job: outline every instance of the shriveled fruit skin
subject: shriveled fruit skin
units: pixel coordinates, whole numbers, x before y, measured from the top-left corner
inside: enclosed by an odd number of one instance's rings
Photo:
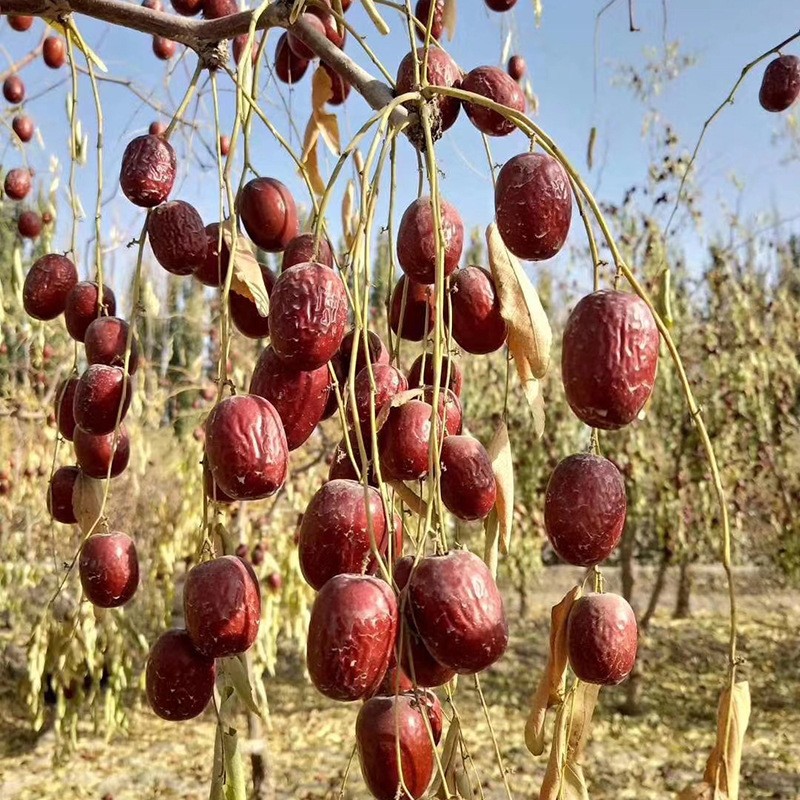
[[[420,41],[424,41],[425,37],[425,32],[430,14],[431,3],[435,3],[431,28],[431,36],[435,39],[440,39],[444,29],[444,4],[443,0],[417,0],[414,12],[415,18],[419,21],[423,28],[415,27],[415,32],[417,37]]]
[[[287,84],[295,84],[301,80],[308,68],[310,61],[298,58],[292,51],[288,44],[288,33],[282,33],[276,47],[274,66],[278,79]]]
[[[28,315],[39,320],[52,320],[64,312],[68,295],[79,281],[75,264],[65,256],[51,253],[38,258],[31,267],[26,276],[23,288],[23,306]]]
[[[508,332],[507,324],[501,315],[500,304],[493,279],[488,271],[480,267],[470,266],[457,271],[451,280],[451,326],[453,338],[464,351],[478,355],[491,353],[501,348],[506,341]]]
[[[432,406],[428,403],[417,400],[410,400],[402,405],[392,408],[380,432],[378,438],[381,466],[384,475],[396,480],[415,480],[423,478],[428,473],[429,445],[432,411]]]
[[[617,546],[624,530],[627,503],[624,480],[618,469],[610,460],[588,453],[569,456],[559,463],[550,477],[545,494],[544,515],[546,533],[555,551],[563,561],[578,566],[591,566],[605,560]]]
[[[435,764],[433,744],[430,739],[423,714],[427,713],[414,695],[403,694],[391,697],[379,696],[368,700],[359,711],[356,723],[356,738],[362,775],[371,794],[378,800],[394,800],[399,797],[417,800],[425,794],[432,778]],[[398,764],[398,748],[400,755]]]
[[[207,241],[206,232],[201,216],[194,206],[182,200],[176,200],[161,204],[152,210],[148,219],[148,235],[154,256],[161,266],[169,272],[176,275],[189,275],[204,262],[207,252]]]
[[[171,192],[175,178],[177,165],[175,152],[170,144],[163,137],[146,134],[135,138],[127,146],[123,155],[120,176],[120,185],[126,197],[137,206],[151,208],[165,201]]]
[[[485,66],[472,69],[462,81],[461,89],[481,95],[497,103],[508,107],[524,114],[525,110],[525,97],[517,82],[499,67]],[[501,114],[493,110],[472,102],[464,102],[465,111],[472,124],[483,133],[493,136],[505,136],[516,130],[516,125]]]
[[[146,669],[146,691],[149,703],[154,712],[163,719],[174,721],[186,720],[199,716],[207,706],[212,696],[216,675],[215,660],[206,658],[196,650],[186,630],[174,629],[162,634],[151,648]]]
[[[125,416],[129,407],[131,398],[131,381],[121,368],[92,363],[82,374],[76,388],[73,408],[76,424],[89,433],[100,435],[111,433],[115,429],[118,416],[121,421]]]
[[[527,69],[526,63],[523,57],[519,55],[512,55],[509,59],[507,66],[507,72],[512,79],[519,81],[523,78]]]
[[[551,258],[559,252],[565,243],[571,223],[573,197],[567,173],[558,161],[549,155],[538,153],[525,153],[513,157],[504,164],[498,176],[495,188],[495,211],[498,229],[505,244],[512,253],[522,259],[538,261]]]
[[[348,310],[347,298],[342,280],[333,270],[319,263],[309,262],[294,267],[278,276],[271,298],[270,327],[272,345],[279,357],[296,368],[307,370],[315,369],[327,363],[339,349],[345,334]]]
[[[635,664],[638,645],[638,627],[633,609],[623,597],[612,593],[600,594],[590,593],[576,600],[569,614],[567,626],[567,647],[570,666],[579,679],[588,683],[604,685],[615,685],[621,683],[631,672]]]
[[[57,69],[61,67],[65,64],[67,59],[65,41],[59,37],[55,36],[48,36],[43,43],[42,53],[45,64],[52,69]]]
[[[459,87],[461,79],[461,72],[455,62],[444,50],[431,48],[428,54],[427,79],[428,83],[435,86],[448,87]],[[414,90],[414,54],[409,52],[399,63],[396,80],[396,95],[401,95]],[[441,96],[434,101],[440,115],[440,129],[443,133],[454,124],[458,116],[461,104],[457,98]],[[419,62],[423,63],[424,53],[423,48],[417,48],[417,55]]]
[[[129,437],[125,426],[121,423],[116,451],[114,449],[114,432],[101,435],[92,435],[79,426],[75,427],[73,438],[76,459],[81,469],[87,476],[97,479],[105,479],[107,475],[112,478],[122,473],[128,466],[130,455],[130,446]],[[109,476],[109,465],[111,469]]]
[[[239,200],[239,214],[248,236],[260,248],[268,252],[278,252],[283,250],[286,246],[299,232],[299,225],[295,200],[287,187],[275,178],[260,177],[252,180],[243,187]]]
[[[17,228],[19,233],[23,238],[34,239],[40,235],[43,225],[42,218],[37,212],[30,210],[26,210],[21,213],[18,219]]]
[[[764,73],[759,93],[759,102],[764,109],[771,112],[781,112],[789,108],[797,99],[800,94],[800,58],[794,55],[782,55],[770,62]]]
[[[72,441],[76,425],[74,417],[74,398],[79,379],[74,376],[65,381],[61,381],[57,388],[55,398],[55,411],[56,423],[60,434],[68,441]]]
[[[115,608],[126,604],[134,595],[139,583],[139,565],[136,547],[132,539],[123,532],[117,531],[105,534],[95,534],[86,539],[81,548],[79,563],[79,574],[82,587],[87,598],[96,606],[103,608]]]
[[[405,391],[408,387],[408,382],[400,370],[388,364],[375,364],[372,368],[372,377],[370,371],[366,366],[357,374],[355,382],[356,407],[360,424],[368,431],[371,423],[371,413],[373,409],[376,419],[384,407],[399,393]],[[373,400],[372,384],[374,380],[375,391]]]
[[[202,284],[213,287],[218,287],[224,285],[229,267],[230,250],[223,236],[220,243],[219,232],[219,223],[211,223],[205,227],[206,255],[195,268],[193,272],[194,277]]]
[[[268,336],[269,332],[269,316],[261,316],[255,301],[233,290],[229,293],[229,306],[232,320],[236,328],[246,337],[256,339]],[[270,268],[264,265],[260,265],[262,277],[269,298],[275,283],[276,277]]]
[[[496,482],[490,458],[486,450],[478,440],[468,436],[445,436],[441,450],[441,490],[443,503],[460,520],[471,520],[484,519],[491,511],[496,501]]]
[[[419,686],[434,688],[449,682],[456,674],[454,670],[438,662],[424,644],[416,627],[407,594],[407,585],[411,574],[414,556],[405,556],[397,561],[394,567],[393,578],[400,593],[399,605],[404,611],[401,623],[403,635],[401,658],[403,671]],[[402,605],[404,596],[406,605]]]
[[[17,201],[23,200],[27,196],[31,189],[31,174],[29,170],[22,168],[12,168],[6,175],[4,181],[4,190],[9,199]]]
[[[330,243],[325,237],[321,237],[315,256],[315,237],[313,233],[303,233],[294,237],[285,247],[282,258],[281,271],[285,271],[296,265],[309,262],[313,260],[319,263],[332,268],[334,264],[333,253]]]
[[[117,317],[110,316],[97,318],[91,322],[86,331],[84,339],[87,361],[91,364],[104,364],[110,366],[124,367],[129,328],[128,323]],[[134,375],[138,368],[138,347],[137,338],[133,336],[130,343],[130,352],[127,365],[129,374]]]
[[[332,577],[339,574],[375,574],[379,568],[372,549],[372,537],[383,558],[387,555],[391,536],[387,534],[386,518],[380,493],[372,487],[367,487],[368,501],[363,485],[354,480],[333,480],[324,484],[311,499],[304,514],[299,533],[298,549],[301,570],[306,581],[315,589],[320,589]],[[402,549],[402,527],[399,528],[400,540],[394,542],[394,553]]]
[[[421,284],[408,278],[403,274],[393,289],[390,301],[389,323],[392,331],[403,339],[410,341],[421,341],[432,331],[435,324],[435,304],[434,289],[432,285]],[[405,292],[405,306],[403,309],[403,298]],[[408,284],[408,289],[403,288]]]
[[[504,654],[508,641],[508,628],[502,597],[486,564],[475,555],[466,551],[452,551],[446,555],[426,557],[420,561],[409,581],[407,601],[417,629],[426,647],[438,662],[462,674],[471,674],[479,672],[497,661]]]
[[[387,670],[395,641],[398,619],[397,605],[393,591],[386,583],[373,577],[343,574],[332,577],[318,593],[312,607],[307,640],[307,666],[312,683],[325,696],[342,701],[352,701],[373,695],[381,683]]]
[[[288,451],[286,439],[278,412],[268,401],[256,395],[237,395],[224,400],[213,409],[206,422],[206,453],[212,476],[224,493],[237,500],[252,500],[271,496],[283,486],[288,473]]]
[[[244,652],[254,643],[259,628],[261,613],[261,600],[258,580],[251,566],[239,556],[227,555],[198,564],[189,571],[185,582],[183,604],[187,630],[192,641],[199,652],[210,658],[220,658]]]
[[[412,388],[417,388],[425,386],[433,386],[435,377],[434,362],[432,354],[428,353],[417,357],[413,363],[408,375],[408,385]],[[460,397],[463,385],[463,373],[455,360],[445,355],[442,360],[440,379],[440,386],[444,387],[449,380],[448,388],[452,390],[456,396]]]
[[[621,428],[635,419],[651,395],[658,366],[659,335],[652,312],[638,296],[624,292],[602,290],[583,297],[571,313],[564,332],[562,351],[562,377],[568,402],[575,415],[589,426],[610,430]]]
[[[66,299],[64,311],[67,330],[71,337],[77,341],[83,342],[89,325],[99,316],[98,302],[99,294],[99,286],[96,282],[83,281],[75,284],[68,294]],[[116,312],[116,302],[114,293],[108,285],[104,283],[102,298],[102,306],[105,313],[112,317]]]
[[[80,469],[75,466],[65,466],[58,469],[54,472],[48,488],[47,499],[47,509],[56,521],[66,524],[73,524],[77,522],[74,512],[72,502],[75,483],[80,475]]]
[[[331,389],[331,378],[326,365],[307,371],[296,370],[279,358],[270,345],[261,353],[254,369],[249,390],[251,394],[261,396],[272,404],[280,417],[289,450],[295,450],[307,441],[322,418]]]
[[[431,284],[435,283],[437,258],[436,251],[437,234],[431,198],[427,196],[414,200],[405,211],[401,219],[397,235],[397,255],[399,263],[406,275],[418,283]],[[458,267],[463,248],[464,228],[460,214],[453,205],[442,199],[440,203],[443,235],[445,244],[444,271],[445,276],[451,275]]]
[[[22,103],[25,98],[25,85],[22,79],[16,75],[10,75],[5,80],[3,84],[3,94],[5,98],[9,103],[14,104]]]

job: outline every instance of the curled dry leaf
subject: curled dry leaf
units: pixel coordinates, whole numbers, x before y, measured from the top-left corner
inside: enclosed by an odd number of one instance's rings
[[[424,390],[418,387],[400,392],[393,397],[390,402],[383,405],[376,419],[376,432],[381,430],[387,419],[392,409],[400,406],[423,395]]]
[[[86,534],[95,527],[102,512],[103,498],[103,481],[88,477],[81,472],[74,485],[72,502],[74,515],[82,532]]]
[[[405,504],[416,514],[423,519],[427,514],[427,503],[402,481],[387,481],[392,488],[400,497]]]
[[[321,137],[334,155],[340,155],[340,139],[337,116],[325,111],[325,105],[332,96],[332,80],[324,68],[318,67],[314,74],[312,84],[312,113],[305,131],[301,161],[314,191],[320,195],[324,193],[325,183],[320,172],[319,165],[318,144]]]
[[[704,777],[705,782],[712,786],[719,792],[724,793],[728,800],[738,800],[739,790],[741,758],[744,738],[749,721],[751,705],[748,681],[739,681],[733,687],[733,694],[728,687],[723,692],[720,699],[718,714],[717,740],[708,760]]]
[[[484,561],[489,568],[493,578],[497,577],[499,545],[499,525],[497,509],[496,507],[491,510],[484,523],[484,530],[485,534],[484,543]]]
[[[443,17],[443,28],[447,35],[448,40],[452,41],[454,39],[457,19],[457,0],[444,0]]]
[[[501,420],[497,427],[487,450],[491,460],[497,488],[497,497],[495,506],[496,520],[499,527],[499,543],[501,552],[506,555],[509,550],[510,537],[513,519],[514,501],[514,475],[511,448],[507,427],[505,421]]]
[[[487,227],[486,238],[491,270],[500,303],[501,314],[508,326],[508,344],[533,417],[537,437],[543,432],[544,410],[539,379],[545,375],[549,367],[552,338],[550,325],[536,290],[515,256],[509,252],[500,235],[495,222]]]
[[[591,719],[596,705],[600,686],[577,681],[576,686],[570,691],[560,706],[556,720],[555,733],[545,774],[539,796],[539,800],[588,800],[588,791],[580,761],[588,736]]]
[[[564,698],[564,680],[567,664],[567,654],[566,631],[568,617],[573,604],[581,595],[581,586],[574,586],[558,604],[552,607],[549,650],[546,667],[531,701],[531,707],[525,728],[525,742],[530,752],[537,756],[544,752],[544,726],[547,709],[562,702]]]
[[[354,180],[348,180],[342,201],[342,227],[345,243],[348,251],[352,246],[355,233],[356,217],[354,212],[355,202],[355,187]]]
[[[232,253],[233,271],[231,282],[231,290],[254,301],[260,315],[266,317],[269,313],[269,298],[263,278],[261,268],[254,254],[249,240],[245,237],[240,235],[236,237],[235,249],[233,248],[232,219],[227,219],[221,225],[223,238],[230,252]]]
[[[437,770],[435,774],[435,779],[429,791],[429,796],[434,796],[445,797],[449,796],[449,785],[446,789],[442,782],[442,772],[448,777],[448,773],[452,773],[459,747],[458,746],[461,736],[460,723],[458,718],[454,717],[451,722],[443,745],[441,757],[442,771]]]

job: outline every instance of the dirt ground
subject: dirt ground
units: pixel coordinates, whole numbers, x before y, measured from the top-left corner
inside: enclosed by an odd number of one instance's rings
[[[699,778],[713,740],[716,704],[724,668],[727,636],[725,597],[718,574],[712,571],[697,576],[692,619],[672,621],[673,588],[669,586],[641,653],[645,674],[642,715],[626,718],[617,711],[624,697],[624,687],[603,690],[584,764],[593,800],[645,800],[668,797]],[[164,723],[143,707],[133,712],[130,735],[107,742],[85,731],[71,760],[55,765],[53,732],[38,737],[30,733],[28,721],[14,714],[0,697],[0,795],[3,800],[100,800],[107,793],[117,800],[199,800],[207,798],[214,731],[211,716],[183,724]],[[746,575],[740,579],[741,654],[746,660],[741,672],[751,683],[753,711],[746,741],[741,800],[800,798],[800,601],[795,592],[763,586]],[[291,652],[282,661],[281,671],[267,686],[272,716],[269,738],[273,762],[273,778],[278,798],[337,798],[351,750],[357,705],[339,704],[321,697],[301,678],[302,662]],[[504,661],[482,676],[482,684],[514,797],[537,798],[546,756],[534,759],[523,746],[523,729],[529,698],[545,659],[548,609],[570,587],[572,573],[568,568],[544,569],[523,617],[516,608],[511,612],[512,643]],[[469,680],[461,680],[456,697],[486,799],[507,797],[475,688]],[[356,764],[347,783],[346,798],[367,797]],[[613,571],[607,588],[616,588]],[[646,592],[648,577],[642,578],[641,589]]]

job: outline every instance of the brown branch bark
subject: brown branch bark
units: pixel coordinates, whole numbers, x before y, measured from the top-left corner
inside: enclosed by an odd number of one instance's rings
[[[164,37],[183,44],[192,49],[204,60],[216,43],[247,33],[254,15],[252,11],[245,11],[214,20],[191,19],[152,10],[139,5],[121,0],[0,0],[0,9],[4,14],[13,13],[57,19],[75,13],[145,33]],[[289,25],[290,3],[273,2],[256,21],[256,29],[280,27],[290,30],[301,39],[338,74],[349,82],[374,110],[382,110],[393,97],[391,88],[368,72],[301,18]],[[392,123],[400,125],[408,116],[404,108],[397,108],[392,116]]]

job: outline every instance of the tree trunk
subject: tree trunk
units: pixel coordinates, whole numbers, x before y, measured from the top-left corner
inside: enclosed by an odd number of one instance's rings
[[[643,711],[641,702],[644,676],[643,648],[642,634],[640,630],[639,638],[637,658],[633,669],[625,684],[625,700],[620,708],[620,712],[627,716],[639,716]]]
[[[620,547],[620,558],[621,574],[622,596],[634,607],[633,597],[635,582],[634,564],[635,536],[635,532],[632,525],[626,524]]]
[[[249,711],[247,715],[248,729],[248,736],[251,742],[263,741],[261,748],[252,750],[250,758],[251,762],[253,790],[252,795],[252,800],[275,800],[275,790],[272,767],[272,762],[268,739],[263,737],[262,724],[259,716]]]
[[[691,593],[693,582],[693,575],[691,569],[691,562],[687,558],[680,561],[679,577],[676,602],[673,619],[685,619],[691,617]]]
[[[659,600],[664,588],[668,568],[670,560],[670,551],[666,548],[664,548],[656,577],[653,585],[645,612],[641,616],[639,623],[639,630],[646,631],[658,605]]]

